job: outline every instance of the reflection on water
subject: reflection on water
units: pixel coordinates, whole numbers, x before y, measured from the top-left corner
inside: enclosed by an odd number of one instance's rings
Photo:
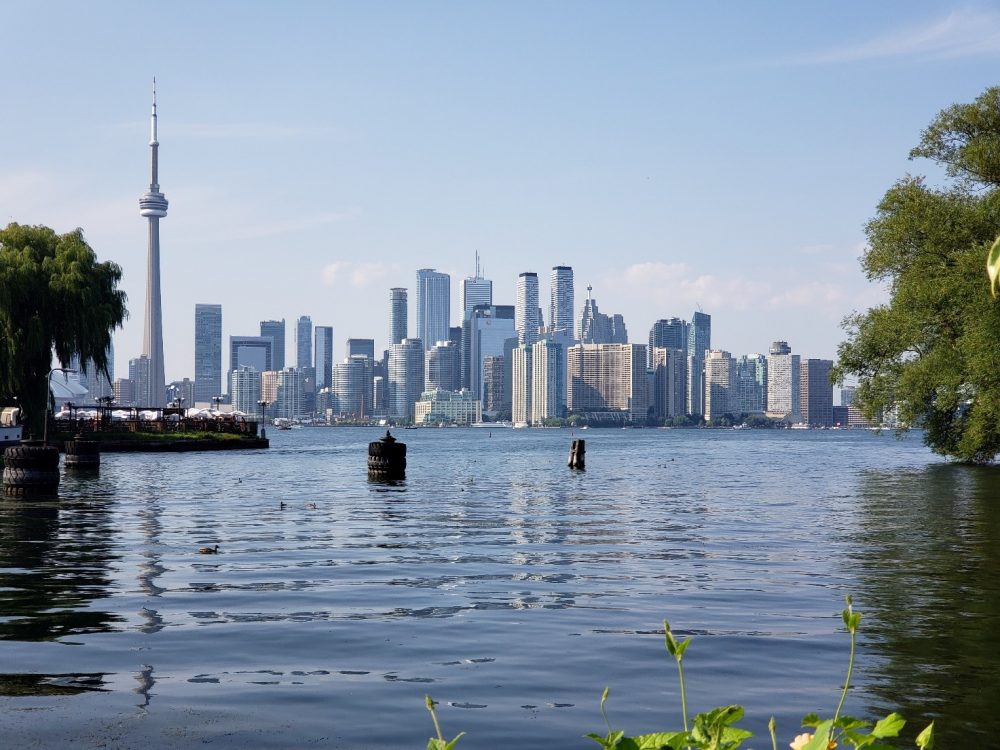
[[[659,628],[664,617],[697,640],[689,656],[689,702],[697,711],[724,701],[747,704],[749,727],[762,737],[773,712],[790,740],[803,713],[834,708],[847,650],[835,614],[848,591],[866,613],[867,661],[852,700],[902,709],[915,720],[938,710],[980,733],[988,723],[973,715],[998,688],[996,545],[1000,532],[989,506],[993,475],[940,465],[920,444],[860,433],[751,434],[747,431],[597,431],[588,437],[588,471],[566,469],[567,431],[420,430],[408,435],[407,479],[379,483],[366,477],[367,430],[285,430],[273,437],[271,450],[236,454],[107,455],[97,478],[65,477],[57,504],[0,504],[0,693],[6,743],[58,748],[84,735],[95,745],[170,747],[411,746],[430,732],[422,695],[432,691],[449,726],[469,732],[462,748],[494,748],[521,737],[529,745],[579,748],[581,732],[601,729],[598,701],[604,685],[612,687],[614,723],[637,732],[659,729],[678,698]],[[219,555],[199,555],[199,547],[216,545]],[[953,710],[952,695],[969,707]],[[33,721],[40,709],[53,721]]]
[[[1000,669],[1000,472],[996,468],[937,465],[920,470],[888,473],[868,472],[862,475],[862,503],[855,561],[867,617],[862,626],[866,637],[884,660],[873,675],[870,689],[884,710],[898,706],[915,731],[934,718],[942,747],[987,747],[995,745],[1000,734],[998,677]]]

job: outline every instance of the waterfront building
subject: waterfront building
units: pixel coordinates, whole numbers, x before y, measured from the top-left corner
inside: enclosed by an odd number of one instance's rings
[[[519,275],[517,284],[515,314],[515,327],[519,344],[531,345],[538,340],[538,332],[541,326],[539,315],[539,298],[537,273],[531,272],[524,272]]]
[[[397,344],[391,345],[389,350],[388,377],[388,411],[390,416],[402,420],[412,420],[414,416],[414,404],[424,390],[424,351],[421,339],[406,338]]]
[[[391,288],[390,293],[390,332],[389,341],[390,345],[399,343],[407,337],[408,317],[408,293],[406,288]]]
[[[265,401],[269,405],[267,412],[272,415],[275,413],[278,390],[278,371],[270,370],[261,372],[261,400]]]
[[[332,372],[334,356],[333,349],[333,326],[315,326],[314,331],[315,378],[315,386],[317,394],[332,386]],[[319,404],[316,409],[319,410]]]
[[[738,396],[739,412],[747,414],[762,414],[766,411],[767,401],[767,359],[764,355],[756,354],[742,355],[737,361],[736,382],[736,388]]]
[[[242,366],[231,373],[230,392],[232,396],[231,400],[234,410],[239,411],[251,416],[256,415],[261,411],[258,403],[261,399],[261,373],[252,366]]]
[[[650,329],[648,346],[649,366],[653,367],[652,357],[654,349],[659,347],[664,348],[686,350],[687,346],[687,323],[679,318],[675,318],[657,320]]]
[[[298,369],[289,367],[277,372],[276,393],[274,410],[277,417],[282,418],[294,419],[303,415],[302,404],[302,374]]]
[[[843,386],[840,391],[840,404],[843,406],[852,406],[856,390],[856,386]]]
[[[532,409],[532,398],[533,350],[532,346],[525,344],[518,344],[512,352],[512,420],[515,425],[520,424],[531,425]]]
[[[428,348],[438,341],[448,340],[450,323],[450,275],[431,269],[421,269],[417,271],[416,308],[417,328],[416,335],[422,342],[424,347]]]
[[[704,417],[706,422],[711,422],[715,419],[727,415],[738,416],[738,395],[735,387],[736,379],[736,362],[728,351],[712,349],[707,352],[704,369],[705,409]]]
[[[243,366],[250,366],[259,372],[277,370],[273,363],[273,338],[269,336],[230,336],[229,378],[226,380],[231,380],[231,375],[233,371]]]
[[[414,423],[419,424],[449,424],[468,425],[481,421],[482,417],[481,402],[473,397],[470,391],[463,389],[459,391],[451,391],[438,389],[424,391],[415,403],[415,414]]]
[[[600,312],[596,301],[592,296],[592,286],[587,286],[588,295],[582,312],[578,338],[581,343],[599,344],[610,343],[624,344],[628,343],[628,336],[623,317],[619,314],[609,316]]]
[[[810,358],[801,363],[800,380],[800,403],[803,422],[812,426],[833,426],[833,386],[830,380],[830,375],[833,365],[833,360]]]
[[[508,338],[503,341],[503,399],[501,411],[510,411],[512,407],[513,368],[513,353],[518,345],[516,335]]]
[[[461,373],[460,352],[459,347],[452,341],[438,341],[425,353],[425,390],[430,391],[436,390],[451,391],[458,391],[460,387]]]
[[[706,352],[711,349],[711,316],[698,310],[692,315],[692,319],[687,328],[688,339],[687,344],[687,352],[689,356],[695,358],[688,361],[688,397],[687,410],[689,414],[700,416],[705,414],[704,395],[704,367]]]
[[[210,403],[213,396],[222,394],[222,306],[218,304],[195,304],[195,391],[194,398],[190,403],[191,407],[196,402]]]
[[[150,183],[148,191],[139,199],[140,215],[148,219],[148,243],[146,297],[142,357],[147,361],[146,374],[142,381],[135,383],[137,400],[148,406],[157,407],[165,405],[165,368],[164,364],[160,275],[159,220],[167,215],[168,201],[160,191],[158,180],[158,153],[156,91],[154,78],[152,100],[150,150]]]
[[[359,356],[365,356],[374,361],[375,359],[375,344],[374,339],[348,338],[346,344],[346,357],[361,355]]]
[[[566,417],[566,347],[554,338],[537,341],[532,347],[531,366],[531,374],[530,423],[541,426],[546,419]]]
[[[380,375],[373,376],[373,414],[382,414],[386,413],[387,406],[387,382],[386,378]]]
[[[313,367],[312,350],[312,322],[310,316],[302,316],[297,319],[295,331],[296,365],[300,370]]]
[[[654,347],[653,352],[653,391],[652,402],[655,417],[663,420],[686,415],[686,374],[687,358],[682,348]]]
[[[335,366],[333,380],[333,409],[336,414],[354,419],[363,419],[374,411],[373,404],[374,400],[373,391],[373,360],[365,355],[351,355]]]
[[[561,265],[552,268],[550,280],[549,330],[555,333],[562,333],[572,339],[574,333],[574,319],[575,302],[573,269],[569,266]]]
[[[261,321],[260,326],[260,337],[270,337],[272,341],[272,368],[279,371],[285,368],[285,343],[286,339],[285,320],[271,320]]]
[[[484,358],[482,373],[482,395],[481,400],[483,412],[493,416],[504,408],[504,355],[490,355]]]
[[[515,306],[493,305],[490,306],[477,306],[473,309],[469,323],[470,327],[470,389],[475,398],[482,398],[482,382],[483,362],[487,356],[503,356],[505,343],[508,339],[517,338],[515,326]]]
[[[800,356],[793,353],[786,341],[775,341],[771,345],[767,359],[767,417],[798,424],[801,420],[800,397]]]
[[[568,410],[575,413],[620,411],[629,421],[640,421],[646,418],[648,402],[646,375],[646,345],[630,344],[590,344],[582,343],[569,348],[567,354]]]
[[[157,405],[146,401],[151,395],[150,379],[151,375],[151,362],[144,354],[128,362],[129,375],[128,379],[132,382],[132,397],[133,405],[138,405],[144,407],[151,407]],[[161,405],[165,405],[165,394],[156,402]]]

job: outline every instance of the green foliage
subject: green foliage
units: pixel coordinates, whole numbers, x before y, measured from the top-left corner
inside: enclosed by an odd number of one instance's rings
[[[122,274],[120,267],[110,262],[98,263],[94,252],[86,242],[80,229],[60,236],[45,226],[24,226],[13,223],[0,231],[0,394],[16,396],[23,408],[29,431],[37,435],[42,434],[48,397],[47,375],[51,367],[53,354],[65,368],[74,354],[79,354],[82,363],[92,359],[98,371],[107,375],[107,352],[113,330],[121,325],[127,315],[124,293],[116,288]]]
[[[445,740],[439,723],[436,714],[436,708],[437,704],[429,695],[425,695],[425,705],[431,715],[437,735],[437,737],[433,737],[428,740],[427,750],[452,750],[460,739],[465,733],[461,732],[449,741]]]
[[[901,429],[922,426],[926,443],[938,453],[972,463],[987,463],[1000,452],[1000,307],[983,285],[982,258],[1000,230],[1000,88],[991,88],[971,104],[953,106],[938,115],[910,156],[928,158],[945,166],[954,183],[942,189],[929,188],[920,177],[903,178],[886,193],[866,229],[868,245],[861,262],[868,279],[888,285],[890,302],[844,320],[849,338],[839,346],[838,361],[831,376],[836,381],[853,374],[859,380],[854,402],[868,420],[879,421],[883,415],[895,412]],[[999,250],[990,254],[990,269],[1000,264]]]

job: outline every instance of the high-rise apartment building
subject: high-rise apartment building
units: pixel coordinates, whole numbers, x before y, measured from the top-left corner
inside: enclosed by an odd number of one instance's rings
[[[646,345],[628,344],[580,344],[569,348],[567,353],[568,409],[572,412],[590,412],[617,411],[625,413],[630,420],[640,421],[645,419],[648,405],[646,373]]]
[[[330,388],[332,384],[332,374],[334,357],[333,348],[333,326],[316,326],[314,330],[315,354],[315,389],[318,394],[325,388]]]
[[[261,399],[261,381],[260,372],[251,366],[243,366],[231,372],[230,392],[232,396],[232,404],[234,409],[248,415],[256,415],[262,410],[258,403]]]
[[[687,358],[682,348],[654,347],[653,352],[653,397],[654,415],[659,419],[668,419],[684,416],[686,412],[686,374]]]
[[[277,417],[292,419],[302,416],[304,412],[302,406],[302,373],[298,369],[289,367],[277,372],[277,384],[274,408]]]
[[[165,368],[164,364],[160,275],[159,220],[167,215],[168,201],[160,191],[158,180],[158,152],[156,91],[154,78],[152,99],[150,147],[151,151],[149,190],[140,198],[140,215],[148,219],[148,244],[146,298],[142,357],[148,361],[144,367],[147,373],[141,382],[133,383],[136,390],[136,400],[143,406],[160,407],[165,405]]]
[[[469,323],[470,327],[470,390],[477,399],[482,399],[482,384],[483,362],[487,356],[503,356],[505,343],[509,339],[517,339],[515,324],[515,306],[492,306],[478,306],[473,309]]]
[[[533,346],[525,344],[518,344],[512,353],[512,419],[515,425],[529,425],[531,421],[532,409]]]
[[[515,326],[519,344],[531,345],[538,340],[538,334],[541,323],[539,316],[539,298],[537,273],[531,272],[524,272],[519,275],[517,284],[515,312]]]
[[[504,406],[504,355],[489,355],[484,358],[482,370],[482,391],[481,402],[483,411],[491,415],[497,414]]]
[[[736,417],[738,410],[738,395],[736,389],[736,362],[728,351],[713,349],[708,351],[704,366],[705,411],[704,415],[706,423],[728,414]]]
[[[688,367],[688,400],[687,409],[689,414],[700,416],[705,414],[704,401],[704,365],[706,353],[711,347],[711,316],[700,311],[693,313],[692,319],[687,328],[688,339],[687,344],[687,352],[689,356]]]
[[[335,366],[333,389],[335,414],[356,419],[360,419],[375,412],[373,390],[374,386],[373,367],[373,360],[367,356],[355,354],[346,358]]]
[[[573,269],[569,266],[560,265],[552,268],[550,282],[549,330],[556,333],[563,333],[572,338],[574,334],[574,316],[575,302]]]
[[[389,347],[388,380],[389,415],[395,418],[412,421],[414,417],[414,405],[424,391],[424,349],[421,339],[408,338]]]
[[[273,320],[261,321],[260,326],[260,337],[270,337],[272,341],[272,367],[267,368],[279,371],[285,369],[285,348],[286,332],[284,319],[279,320]]]
[[[833,386],[830,380],[830,373],[833,366],[833,360],[811,358],[801,363],[800,380],[800,402],[803,422],[813,426],[833,426]]]
[[[212,397],[222,394],[222,306],[218,304],[195,304],[195,402],[211,403]]]
[[[145,401],[151,397],[151,362],[144,354],[139,357],[128,362],[129,374],[128,380],[132,383],[133,405],[147,408],[156,405]],[[165,404],[165,392],[158,403]]]
[[[766,411],[767,403],[767,358],[760,354],[742,355],[737,361],[736,370],[736,388],[738,396],[739,412],[747,414],[762,414]]]
[[[431,269],[419,269],[417,273],[416,306],[417,327],[416,336],[421,339],[425,350],[438,341],[448,340],[450,323],[450,275]]]
[[[536,342],[532,347],[531,370],[531,395],[530,422],[535,425],[543,425],[546,419],[564,417],[566,412],[566,347],[554,340],[548,339]]]
[[[408,293],[406,288],[391,288],[390,293],[390,344],[400,343],[403,339],[407,338],[408,316]]]
[[[296,366],[301,370],[313,367],[312,350],[312,322],[310,316],[300,316],[296,322],[295,337],[295,344],[297,357]]]
[[[687,345],[687,322],[675,317],[670,319],[661,319],[656,321],[651,328],[649,335],[648,352],[651,367],[653,366],[652,359],[654,349],[658,347],[672,349],[680,349],[686,351]]]
[[[425,391],[441,390],[448,391],[460,391],[461,370],[460,353],[459,346],[452,341],[438,341],[425,353]]]
[[[797,424],[801,420],[800,395],[800,357],[791,353],[791,349],[786,341],[775,341],[771,345],[767,359],[767,416]]]

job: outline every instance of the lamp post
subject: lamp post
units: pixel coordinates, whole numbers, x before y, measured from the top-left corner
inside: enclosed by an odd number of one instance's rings
[[[260,425],[263,427],[265,410],[269,406],[269,402],[262,399],[257,402],[260,409]]]
[[[215,405],[215,410],[218,411],[219,409],[219,405],[223,400],[223,396],[219,395],[221,396],[214,396],[213,395],[212,400]]]
[[[76,373],[76,369],[64,368],[53,368],[48,371],[46,378],[46,398],[45,417],[43,429],[43,445],[47,445],[47,430],[49,418],[49,409],[51,390],[51,376],[53,372],[63,372],[65,376],[71,373]]]

